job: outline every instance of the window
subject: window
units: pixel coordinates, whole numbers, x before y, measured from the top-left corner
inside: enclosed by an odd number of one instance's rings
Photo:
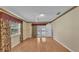
[[[20,23],[10,22],[11,31],[11,35],[20,34]]]
[[[37,36],[40,37],[45,37],[46,35],[46,26],[37,26]]]

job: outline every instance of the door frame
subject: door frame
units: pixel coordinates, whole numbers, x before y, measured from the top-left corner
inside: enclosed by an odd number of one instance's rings
[[[24,42],[23,41],[23,22],[22,20],[20,27],[21,25],[20,30],[21,34],[20,35],[20,43]]]

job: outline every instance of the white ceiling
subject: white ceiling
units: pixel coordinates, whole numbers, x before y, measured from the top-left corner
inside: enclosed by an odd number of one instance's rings
[[[32,22],[48,22],[54,19],[63,13],[73,7],[71,6],[2,6],[2,8],[4,8],[10,11],[24,19],[25,21]],[[40,14],[44,14],[44,16],[40,16]],[[61,12],[58,16],[57,13],[59,12]]]

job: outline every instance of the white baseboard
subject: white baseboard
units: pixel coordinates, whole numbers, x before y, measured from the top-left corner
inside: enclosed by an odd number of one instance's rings
[[[53,37],[55,41],[56,41],[60,44],[71,52],[76,52],[74,51],[65,45],[61,42],[56,39],[56,37]]]

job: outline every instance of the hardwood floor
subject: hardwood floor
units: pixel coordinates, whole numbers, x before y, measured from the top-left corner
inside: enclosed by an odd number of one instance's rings
[[[12,52],[69,52],[69,50],[64,47],[51,38],[45,38],[47,39],[43,38],[43,40],[38,38],[39,39],[35,38],[30,38],[32,39],[28,39],[24,41],[22,42],[24,43],[19,44],[13,48],[12,47]]]

